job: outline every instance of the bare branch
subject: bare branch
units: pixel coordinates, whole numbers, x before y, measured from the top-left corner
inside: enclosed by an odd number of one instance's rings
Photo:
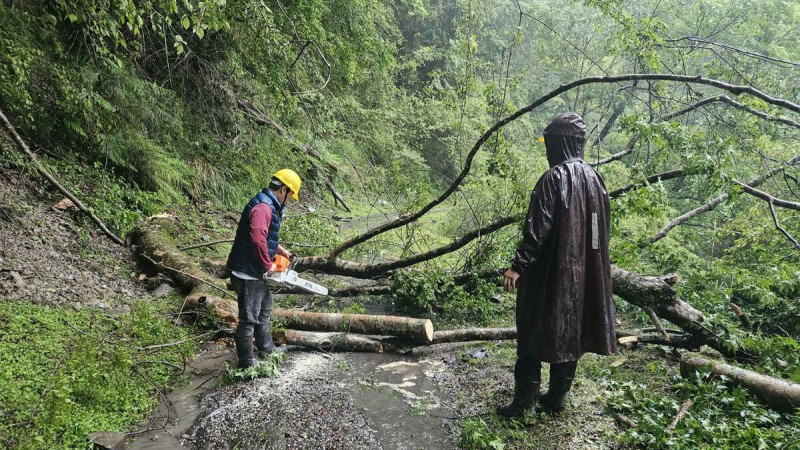
[[[666,39],[665,42],[676,42],[687,41],[693,43],[698,43],[715,46],[760,59],[786,65],[800,68],[800,63],[781,59],[747,50],[695,36],[683,36],[685,37],[670,39]]]
[[[793,243],[796,248],[800,249],[800,243],[791,236],[784,228],[780,226],[775,210],[774,211],[773,201],[769,200],[768,202],[771,214],[776,228],[780,231]]]
[[[800,203],[785,200],[777,198],[763,191],[756,189],[752,186],[741,182],[735,179],[730,179],[733,183],[741,187],[744,192],[768,202],[772,205],[776,205],[785,208],[800,211]]]
[[[609,76],[596,76],[581,78],[562,85],[524,107],[497,122],[481,135],[466,157],[463,169],[446,191],[414,213],[407,213],[393,220],[378,226],[341,244],[330,252],[327,256],[332,259],[346,250],[362,243],[382,233],[401,227],[418,219],[432,209],[443,202],[459,187],[470,171],[473,159],[485,142],[495,133],[518,118],[559,95],[581,86],[591,84],[616,83],[623,81],[650,80],[673,81],[706,85],[729,91],[736,94],[741,94],[745,93],[761,99],[768,103],[800,113],[800,105],[784,99],[774,97],[750,86],[736,85],[700,76],[688,76],[673,74],[625,74]]]
[[[596,162],[590,163],[593,167],[597,167],[620,159],[629,154],[632,153],[635,145],[638,140],[638,135],[634,135],[628,142],[625,147],[625,149],[617,153],[611,155]]]
[[[757,116],[766,120],[779,122],[792,127],[800,128],[800,123],[785,117],[774,116],[742,104],[725,95],[709,97],[678,111],[669,114],[662,117],[660,121],[666,121],[678,116],[688,113],[701,107],[708,104],[719,103],[726,103],[736,108]]]
[[[725,201],[731,196],[727,193],[723,193],[704,204],[672,220],[649,239],[651,244],[665,237],[672,229],[694,217],[712,210]],[[743,186],[743,191],[745,186],[749,189],[761,193],[770,198],[774,198],[763,192],[755,190],[754,187],[759,185],[776,174],[786,170],[782,167],[772,169],[766,173],[752,179],[745,184],[734,180],[733,181]],[[800,162],[800,155],[789,161],[788,166]],[[787,203],[800,206],[792,202],[785,202]]]
[[[629,191],[655,183],[685,176],[690,174],[681,169],[677,169],[648,176],[643,180],[639,182],[629,184],[613,191],[609,193],[609,198],[616,198]]]

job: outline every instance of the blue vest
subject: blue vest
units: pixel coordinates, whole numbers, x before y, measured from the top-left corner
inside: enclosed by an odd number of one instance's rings
[[[251,199],[245,207],[239,221],[235,238],[226,266],[232,271],[242,272],[257,278],[261,278],[265,272],[258,257],[256,249],[250,238],[250,213],[253,207],[261,203],[265,203],[270,207],[272,214],[267,236],[267,245],[270,258],[274,258],[277,253],[279,241],[279,231],[282,218],[282,212],[283,208],[275,196],[268,188],[264,188],[261,192]]]

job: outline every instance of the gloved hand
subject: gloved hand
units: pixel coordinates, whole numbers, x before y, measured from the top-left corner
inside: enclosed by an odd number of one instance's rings
[[[275,271],[276,267],[276,265],[275,263],[271,263],[269,270],[263,274],[263,278],[266,279],[270,277],[271,273]]]

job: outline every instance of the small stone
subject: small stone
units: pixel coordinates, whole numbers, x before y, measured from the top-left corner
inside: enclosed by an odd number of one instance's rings
[[[115,450],[120,450],[124,448],[127,434],[121,432],[101,431],[88,434],[88,439],[93,445],[94,449]]]
[[[52,208],[63,211],[70,209],[76,209],[76,205],[69,199],[68,198],[64,198],[59,202],[52,206],[54,207]]]
[[[18,272],[15,271],[11,271],[9,272],[12,277],[17,285],[21,288],[25,287],[25,282],[23,278]]]
[[[473,358],[480,359],[484,358],[489,355],[489,351],[486,349],[481,349],[473,353],[472,356]]]
[[[116,306],[108,309],[105,313],[108,315],[126,315],[131,313],[131,309],[129,305],[119,305],[121,306]]]
[[[163,283],[157,287],[153,292],[153,295],[158,298],[164,297],[170,294],[174,289],[173,287],[166,283]]]

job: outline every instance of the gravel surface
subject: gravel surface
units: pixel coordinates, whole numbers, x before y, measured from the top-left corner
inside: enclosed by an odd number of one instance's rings
[[[73,216],[80,212],[56,210],[51,206],[61,199],[43,199],[31,193],[32,188],[25,179],[4,171],[0,176],[0,297],[25,300],[52,305],[89,305],[107,308],[126,304],[132,299],[145,297],[147,293],[141,283],[137,282],[134,256],[131,250],[114,244],[102,234],[97,235],[78,225]]]
[[[211,449],[233,448],[342,449],[379,449],[371,423],[355,408],[352,397],[341,391],[331,380],[339,376],[333,362],[339,360],[339,356],[326,357],[317,353],[293,353],[283,367],[279,378],[259,379],[222,388],[205,396],[201,402],[204,410],[191,434],[196,448]]]

